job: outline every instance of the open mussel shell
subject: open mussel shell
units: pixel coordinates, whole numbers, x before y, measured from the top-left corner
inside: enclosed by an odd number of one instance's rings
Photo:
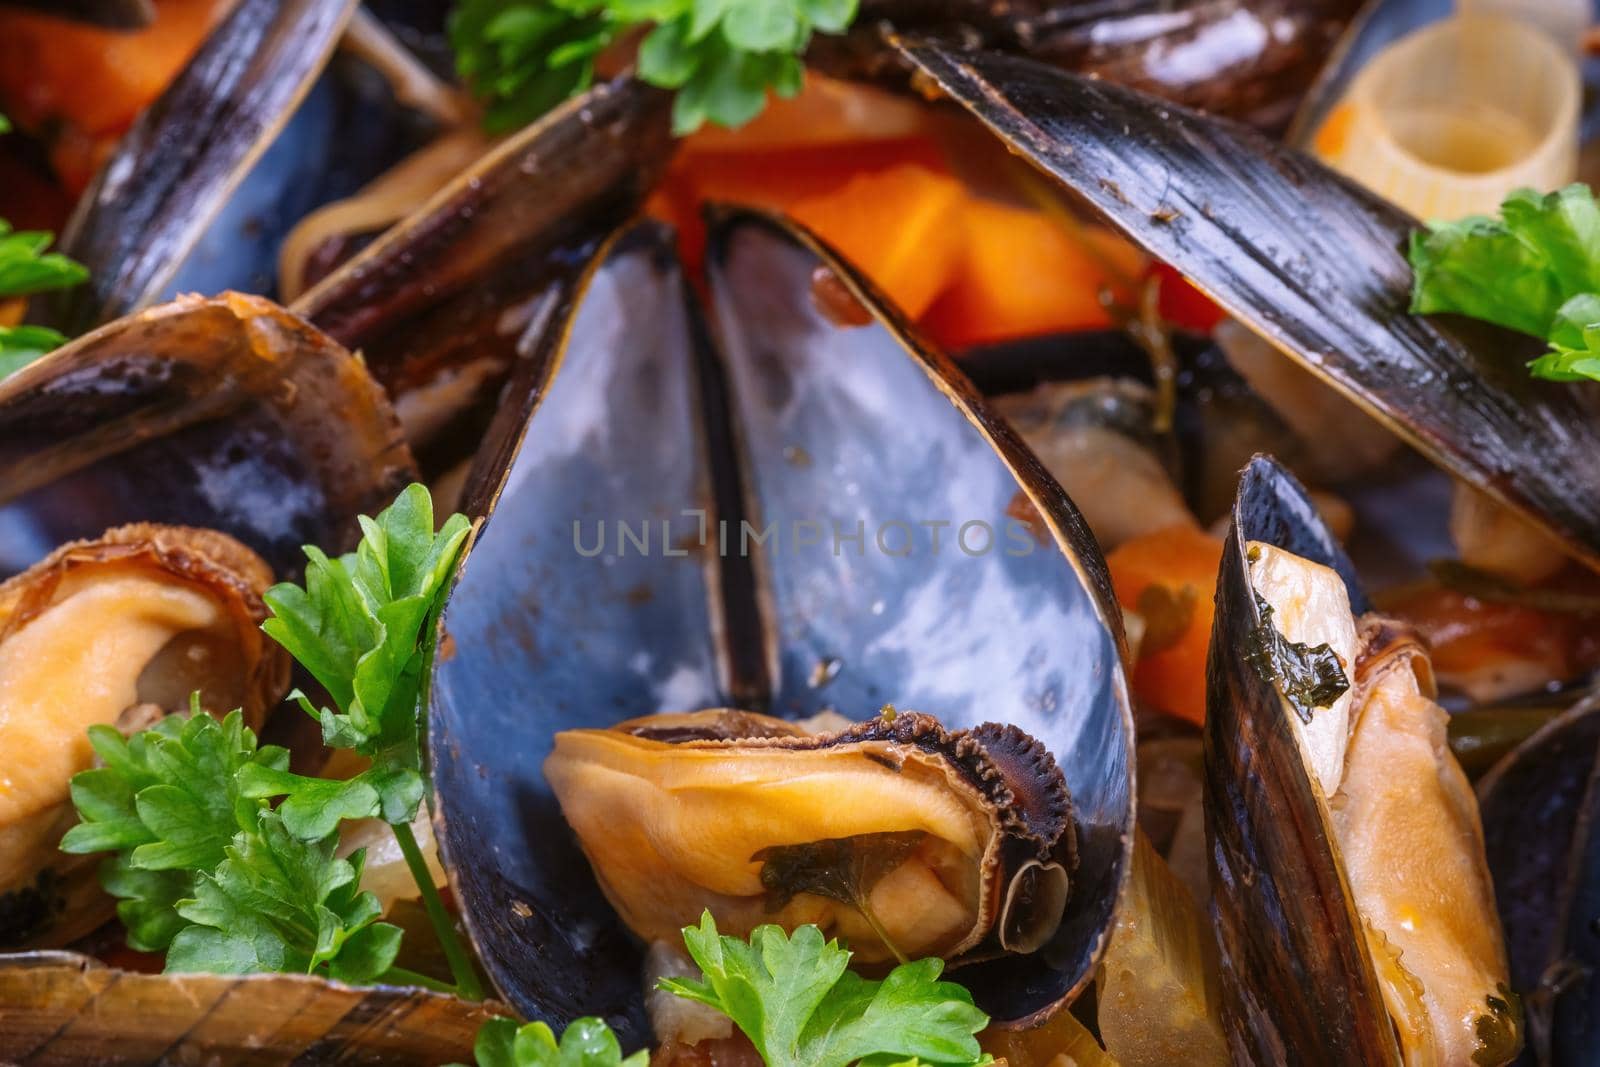
[[[605,247],[575,301],[558,307],[519,377],[466,494],[488,512],[447,608],[431,688],[431,736],[440,841],[454,888],[483,959],[502,993],[527,1015],[560,1021],[596,1011],[623,1028],[626,1045],[644,1042],[639,949],[601,894],[562,817],[541,766],[560,730],[607,727],[655,712],[738,706],[800,719],[831,708],[863,720],[887,702],[935,715],[952,730],[994,721],[1014,724],[1044,743],[1064,771],[1075,809],[1079,864],[1058,934],[1042,951],[958,969],[984,1007],[1001,1021],[1025,1020],[1060,1006],[1089,982],[1127,871],[1132,829],[1132,726],[1119,652],[1122,640],[1102,561],[1072,504],[945,358],[926,349],[852,271],[805,234],[764,216],[735,212],[715,217],[708,250],[717,350],[697,318],[666,232],[646,223]]]
[[[1589,1063],[1600,1042],[1600,985],[1593,976],[1600,963],[1600,937],[1593,923],[1600,910],[1600,701],[1592,695],[1541,729],[1498,762],[1478,784],[1488,860],[1505,929],[1513,987],[1524,995],[1530,1044],[1521,1063]]]
[[[158,301],[218,214],[287,121],[323,69],[356,5],[355,0],[239,0],[167,90],[136,122],[85,193],[61,240],[60,250],[90,267],[87,283],[36,302],[35,319],[72,336]]]
[[[1291,724],[1294,713],[1276,686],[1241,655],[1261,623],[1246,556],[1246,543],[1264,541],[1340,573],[1359,612],[1361,595],[1351,567],[1298,483],[1272,460],[1260,456],[1244,471],[1219,574],[1216,618],[1208,667],[1205,778],[1208,837],[1211,846],[1213,913],[1221,953],[1225,1020],[1236,1060],[1254,1063],[1398,1064],[1394,1030],[1376,982],[1364,932]]]
[[[491,1007],[423,990],[386,987],[356,988],[301,975],[157,975],[120,971],[71,953],[47,952],[0,957],[0,1046],[8,1061],[43,1067],[144,1067],[151,1064],[251,1064],[263,1067],[330,1063],[395,1067],[435,1067],[446,1062],[471,1062],[474,1035],[483,1022],[498,1013]]]
[[[1450,472],[1552,531],[1578,559],[1600,568],[1600,394],[1579,386],[1533,380],[1523,365],[1530,340],[1479,324],[1408,314],[1412,274],[1403,250],[1415,220],[1317,163],[1224,119],[1204,116],[1102,81],[1078,77],[1025,59],[989,53],[964,53],[912,42],[904,48],[921,69],[1025,157],[1075,193],[1150,253],[1173,265],[1220,305]]]
[[[304,565],[301,545],[345,546],[356,533],[355,516],[374,513],[416,476],[411,457],[384,396],[355,357],[302,321],[262,298],[226,294],[213,299],[185,298],[112,323],[71,343],[0,383],[0,576],[20,571],[60,545],[125,523],[143,521],[215,529],[230,534],[260,554],[280,579],[298,574]]]
[[[671,155],[670,97],[625,75],[571,100],[494,149],[443,188],[422,207],[295,301],[292,308],[349,349],[358,350],[395,402],[409,439],[432,474],[471,455],[493,413],[501,388],[554,307],[567,299],[599,242],[636,208]]]

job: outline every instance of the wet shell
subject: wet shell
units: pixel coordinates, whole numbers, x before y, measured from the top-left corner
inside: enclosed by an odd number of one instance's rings
[[[77,954],[48,952],[0,957],[0,1047],[8,1059],[40,1067],[146,1067],[151,1064],[250,1064],[262,1067],[333,1063],[379,1067],[434,1067],[447,1062],[471,1063],[474,1035],[485,1020],[505,1010],[494,1004],[472,1004],[429,991],[377,987],[355,988],[299,975],[152,975],[110,969]]]
[[[647,222],[616,236],[589,263],[581,285],[525,338],[526,351],[464,492],[469,508],[487,513],[442,620],[442,642],[430,689],[430,739],[438,800],[436,830],[453,888],[491,978],[521,1012],[557,1023],[594,1012],[616,1020],[626,1044],[647,1041],[639,977],[641,947],[602,894],[562,815],[542,762],[563,730],[602,730],[639,715],[737,706],[800,720],[834,709],[874,709],[892,701],[931,714],[953,732],[996,720],[1016,725],[1047,748],[1070,786],[1078,863],[1058,928],[1043,949],[970,964],[963,978],[1000,1025],[1025,1025],[1061,1009],[1091,982],[1129,865],[1132,836],[1132,723],[1121,663],[1122,635],[1103,560],[1067,496],[947,359],[927,347],[869,285],[811,236],[767,215],[718,211],[709,233],[710,323],[701,322],[665,231]],[[830,545],[861,526],[860,549]]]
[[[88,283],[40,300],[33,312],[39,321],[72,336],[156,303],[260,156],[287,123],[323,69],[356,5],[355,0],[239,0],[174,82],[126,134],[83,197],[61,241],[61,250],[91,268]]]
[[[280,578],[300,574],[304,544],[340,549],[358,534],[355,519],[384,507],[417,474],[390,406],[357,359],[301,320],[261,297],[225,294],[212,299],[188,297],[117,321],[72,342],[0,383],[0,568],[0,575],[18,572],[65,542],[129,522],[146,521],[219,530],[237,538],[262,556]]]
[[[1313,160],[1227,120],[1199,114],[1115,85],[1076,76],[1016,57],[964,52],[912,42],[903,47],[919,68],[1021,154],[1156,257],[1172,265],[1231,314],[1443,468],[1554,534],[1577,557],[1600,569],[1600,393],[1579,385],[1535,381],[1523,366],[1528,339],[1476,323],[1408,314],[1412,276],[1404,246],[1417,221]]]
[[[1508,1062],[1519,1048],[1520,1034],[1475,799],[1446,742],[1446,714],[1435,704],[1431,670],[1419,641],[1387,620],[1368,613],[1356,629],[1349,601],[1361,604],[1359,585],[1302,488],[1276,462],[1258,456],[1245,471],[1223,557],[1208,672],[1205,789],[1213,911],[1221,954],[1226,1030],[1235,1060],[1252,1063],[1398,1064],[1402,1062]],[[1309,663],[1320,658],[1314,690]]]

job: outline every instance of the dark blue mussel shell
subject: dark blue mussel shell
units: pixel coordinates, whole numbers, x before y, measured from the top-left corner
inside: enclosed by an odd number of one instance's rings
[[[1375,978],[1361,921],[1355,912],[1290,721],[1293,713],[1276,687],[1249,665],[1242,651],[1261,622],[1249,576],[1245,545],[1252,541],[1273,544],[1340,573],[1356,613],[1367,608],[1353,568],[1297,480],[1272,459],[1258,455],[1243,472],[1219,573],[1216,613],[1208,664],[1205,740],[1205,802],[1211,858],[1212,915],[1220,949],[1225,1030],[1236,1061],[1249,1063],[1400,1064],[1398,1048]]]
[[[1012,147],[1150,253],[1175,267],[1221,306],[1373,416],[1439,466],[1551,530],[1576,557],[1600,568],[1600,395],[1581,387],[1532,380],[1518,357],[1530,339],[1464,320],[1408,314],[1412,275],[1404,250],[1416,221],[1313,160],[1226,119],[1202,115],[1102,80],[1087,79],[1022,58],[992,53],[972,53],[911,41],[902,46],[915,64]]]
[[[1600,930],[1595,923],[1600,916],[1600,699],[1592,695],[1544,727],[1499,761],[1477,785],[1489,863],[1507,941],[1513,987],[1523,996],[1529,1041],[1519,1065],[1587,1065],[1600,1063]]]
[[[1075,996],[1091,978],[1127,867],[1132,815],[1132,727],[1120,656],[1120,624],[1102,561],[1072,504],[945,359],[923,347],[850,269],[804,234],[761,215],[721,213],[711,228],[710,326],[700,320],[663,229],[641,224],[605,246],[581,289],[552,302],[541,338],[519,370],[468,489],[469,506],[486,516],[446,610],[429,702],[439,838],[465,918],[497,987],[524,1014],[558,1022],[602,1013],[634,1044],[645,1042],[639,948],[603,898],[541,772],[555,733],[658,712],[738,705],[796,718],[830,708],[868,718],[885,702],[935,714],[951,727],[1011,721],[1046,743],[1064,770],[1078,812],[1081,862],[1058,938],[1035,956],[1006,958],[959,972],[999,1020],[1024,1020]]]
[[[281,578],[297,575],[304,566],[303,544],[346,545],[355,533],[356,516],[380,509],[417,474],[390,403],[356,358],[312,327],[263,298],[230,295],[211,299],[190,298],[117,320],[66,345],[0,383],[0,577],[18,573],[66,541],[96,536],[112,526],[141,521],[214,528],[233,535],[263,556]]]

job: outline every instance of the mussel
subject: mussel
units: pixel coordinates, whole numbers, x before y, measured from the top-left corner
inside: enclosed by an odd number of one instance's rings
[[[605,893],[631,930],[647,941],[670,941],[709,905],[724,928],[742,937],[766,921],[790,928],[813,922],[831,936],[845,936],[863,963],[937,956],[957,961],[1037,951],[1053,936],[1063,917],[1076,856],[1071,803],[1066,781],[1047,749],[1015,728],[993,723],[951,734],[930,716],[894,712],[836,732],[813,735],[786,720],[728,710],[631,719],[614,727],[558,733],[544,772]]]
[[[1414,220],[1309,158],[1224,119],[1201,115],[1106,82],[1087,79],[1014,56],[962,52],[909,40],[902,47],[919,68],[1031,162],[1073,192],[1150,253],[1175,267],[1222,307],[1453,475],[1554,534],[1572,556],[1600,568],[1600,401],[1591,390],[1529,379],[1519,355],[1528,340],[1483,325],[1408,314],[1412,274],[1403,249]]]
[[[261,555],[280,579],[301,572],[303,544],[342,546],[355,536],[355,516],[382,508],[416,473],[392,409],[357,359],[308,325],[263,298],[226,294],[210,299],[191,297],[126,318],[86,335],[0,383],[0,574],[18,572],[60,545],[134,520],[192,526],[229,533]]]
[[[488,514],[445,612],[429,700],[439,840],[457,898],[492,978],[520,1011],[558,1021],[598,1010],[644,1043],[638,948],[596,885],[556,805],[559,792],[627,925],[658,937],[701,905],[752,922],[762,907],[730,895],[759,892],[762,861],[738,852],[834,839],[922,829],[902,819],[905,797],[881,821],[818,801],[784,818],[776,837],[755,830],[704,862],[739,875],[722,897],[698,877],[664,881],[641,849],[635,871],[604,839],[637,839],[645,795],[689,760],[762,774],[768,760],[828,763],[878,781],[869,753],[928,772],[929,797],[971,797],[970,784],[941,793],[947,753],[988,751],[986,766],[1025,768],[1008,803],[970,806],[965,850],[999,846],[1005,877],[967,882],[948,921],[928,940],[896,948],[934,948],[977,959],[958,971],[995,1018],[1011,1024],[1048,1015],[1089,983],[1127,872],[1132,839],[1131,722],[1120,658],[1121,636],[1100,556],[1071,503],[945,359],[925,348],[852,270],[806,234],[767,216],[728,211],[715,214],[710,243],[712,331],[698,322],[664,232],[648,223],[615,237],[591,265],[581,291],[544,324],[465,491]],[[654,713],[742,707],[792,721],[829,710],[865,721],[890,702],[938,717],[901,716],[823,739],[794,736],[794,727],[736,712],[735,733],[779,733],[776,739],[671,743],[675,718],[644,739],[610,727]],[[652,912],[640,874],[674,888],[669,905]],[[870,909],[898,943],[906,916]],[[834,920],[861,931],[855,908],[837,907]],[[995,819],[1030,831],[992,837]],[[806,852],[779,852],[791,867],[806,867]],[[618,800],[581,810],[614,786]],[[926,865],[894,865],[908,879]],[[1070,832],[1061,819],[1070,790]]]
[[[1505,925],[1513,986],[1524,993],[1529,1045],[1523,1061],[1541,1065],[1588,1062],[1596,1045],[1596,1005],[1600,992],[1593,974],[1596,962],[1595,887],[1600,865],[1600,843],[1595,840],[1596,819],[1600,817],[1600,792],[1595,783],[1600,760],[1600,703],[1592,694],[1541,729],[1498,762],[1478,784],[1489,860]]]
[[[1351,569],[1298,484],[1277,464],[1260,457],[1244,473],[1224,555],[1208,673],[1205,778],[1215,923],[1222,954],[1224,1013],[1234,1058],[1249,1063],[1508,1063],[1520,1049],[1521,1033],[1475,799],[1445,740],[1445,713],[1435,704],[1426,651],[1400,624],[1363,611],[1366,603]]]
[[[85,728],[105,722],[136,731],[162,715],[188,708],[194,692],[205,709],[220,713],[240,707],[253,727],[282,696],[288,685],[288,658],[258,630],[266,611],[261,599],[273,576],[258,556],[231,538],[211,531],[137,524],[110,531],[98,539],[67,544],[27,571],[0,584],[0,748],[6,759],[0,798],[0,948],[66,943],[108,919],[110,906],[94,878],[95,863],[59,854],[56,844],[77,817],[66,792],[69,778],[92,762]]]
[[[198,243],[265,150],[271,145],[322,71],[356,5],[354,0],[240,0],[173,84],[136,122],[83,196],[62,240],[62,249],[90,267],[90,283],[40,302],[34,317],[70,335],[82,332],[160,301]],[[212,280],[211,293],[223,287]]]
[[[945,0],[936,4],[905,0],[865,0],[857,29],[841,43],[824,37],[813,48],[814,60],[832,69],[883,76],[892,59],[884,54],[876,27],[885,22],[901,32],[930,36],[955,47],[979,47],[1015,54],[1147,91],[1166,99],[1245,120],[1263,128],[1279,128],[1288,122],[1300,97],[1320,69],[1323,58],[1361,7],[1355,0],[1176,0]]]

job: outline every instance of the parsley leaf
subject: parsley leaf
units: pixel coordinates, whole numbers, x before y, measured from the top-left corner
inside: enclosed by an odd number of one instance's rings
[[[30,364],[66,342],[67,338],[55,330],[45,327],[23,325],[11,327],[0,326],[0,380]]]
[[[790,938],[777,925],[757,928],[748,942],[718,934],[713,917],[706,911],[699,926],[683,930],[688,951],[703,971],[703,980],[661,979],[659,988],[712,1007],[728,1015],[753,1043],[769,1067],[843,1067],[860,1062],[887,1064],[910,1060],[931,1065],[973,1065],[993,1062],[981,1052],[975,1034],[989,1022],[962,986],[938,980],[943,968],[942,960],[926,959],[898,966],[881,982],[866,980],[848,970],[849,951],[824,938],[817,926],[802,926]]]
[[[642,1050],[624,1058],[616,1035],[601,1019],[586,1016],[575,1021],[564,1031],[558,1044],[550,1027],[540,1021],[520,1026],[512,1020],[504,1018],[491,1019],[481,1027],[475,1041],[474,1052],[477,1067],[648,1067],[649,1053]]]
[[[261,747],[237,710],[220,721],[200,710],[196,696],[189,717],[170,716],[127,739],[111,726],[90,727],[90,741],[105,766],[75,774],[70,791],[82,821],[62,838],[61,848],[70,853],[116,852],[101,868],[102,883],[119,901],[118,912],[128,929],[130,946],[147,951],[168,951],[166,970],[235,973],[270,971],[321,973],[346,981],[371,982],[389,970],[399,946],[400,929],[376,922],[381,910],[375,895],[358,890],[362,854],[335,858],[336,833],[309,843],[294,838],[264,800],[247,797],[238,784],[246,768],[286,769],[289,753],[276,745]]]
[[[463,0],[452,17],[449,31],[460,74],[486,104],[486,123],[497,132],[526,124],[562,100],[588,87],[594,81],[596,56],[634,30],[652,27],[639,45],[638,74],[644,82],[675,91],[674,130],[682,136],[708,122],[726,126],[740,126],[761,112],[769,91],[785,97],[799,92],[804,72],[800,58],[814,33],[843,33],[857,16],[857,0]]]
[[[86,268],[60,253],[49,253],[45,251],[53,240],[53,234],[41,231],[14,231],[9,223],[0,219],[0,298],[23,296],[77,285],[89,278]]]
[[[322,837],[346,818],[379,817],[392,824],[410,824],[424,796],[420,751],[420,702],[425,662],[430,653],[432,628],[471,525],[463,515],[453,515],[435,535],[432,502],[424,486],[412,485],[375,519],[362,517],[363,540],[356,552],[335,559],[310,546],[305,587],[280,583],[264,596],[272,615],[262,628],[289,651],[330,694],[338,709],[315,708],[304,694],[294,694],[304,710],[321,723],[326,745],[353,749],[372,758],[372,768],[345,782],[295,776],[281,768],[253,767],[243,777],[248,796],[287,796],[280,809],[286,827],[303,839]]]
[[[87,279],[88,273],[84,267],[62,254],[45,252],[53,239],[53,234],[37,231],[15,232],[7,221],[0,219],[0,302],[41,292],[74,286]],[[61,333],[45,327],[0,325],[0,381],[67,341]],[[5,115],[0,114],[0,135],[9,132],[12,127]]]
[[[256,833],[237,834],[216,870],[199,874],[195,897],[178,903],[177,913],[192,924],[175,935],[167,959],[167,971],[242,974],[262,972],[324,973],[335,980],[371,984],[389,970],[399,949],[401,929],[378,921],[382,908],[374,894],[358,890],[364,852],[359,849],[347,859],[336,858],[337,834],[312,842],[302,842],[286,830],[276,812],[261,812]]]
[[[437,620],[471,527],[464,515],[452,515],[436,533],[432,501],[426,488],[414,483],[376,518],[361,517],[362,541],[355,552],[333,559],[309,545],[305,587],[285,582],[268,591],[264,598],[273,616],[262,625],[329,693],[337,709],[316,708],[303,693],[294,694],[303,710],[320,722],[326,745],[358,751],[372,760],[369,769],[345,781],[300,777],[281,767],[253,766],[240,772],[241,789],[251,798],[285,797],[276,811],[290,834],[310,842],[334,833],[342,820],[377,816],[390,824],[456,981],[455,993],[466,999],[482,999],[482,984],[438,893],[410,826],[427,792],[421,766],[421,705]]]
[[[1449,223],[1436,223],[1412,235],[1409,255],[1415,274],[1412,305],[1413,313],[1454,312],[1486,321],[1551,341],[1552,351],[1528,364],[1534,376],[1556,380],[1600,379],[1600,336],[1592,340],[1587,333],[1600,324],[1600,207],[1588,185],[1574,184],[1546,196],[1528,188],[1515,191],[1503,201],[1500,218],[1472,217]]]
[[[177,911],[178,902],[194,896],[200,872],[218,867],[238,833],[254,831],[265,802],[242,797],[236,777],[244,766],[287,767],[288,752],[275,746],[258,747],[254,733],[244,726],[242,713],[235,711],[220,721],[192,706],[190,716],[169,716],[127,739],[111,725],[89,727],[89,740],[104,766],[74,775],[69,789],[82,821],[66,833],[59,847],[70,853],[116,852],[101,866],[101,883],[120,900],[117,912],[128,930],[130,946],[143,951],[164,951],[186,923]]]

